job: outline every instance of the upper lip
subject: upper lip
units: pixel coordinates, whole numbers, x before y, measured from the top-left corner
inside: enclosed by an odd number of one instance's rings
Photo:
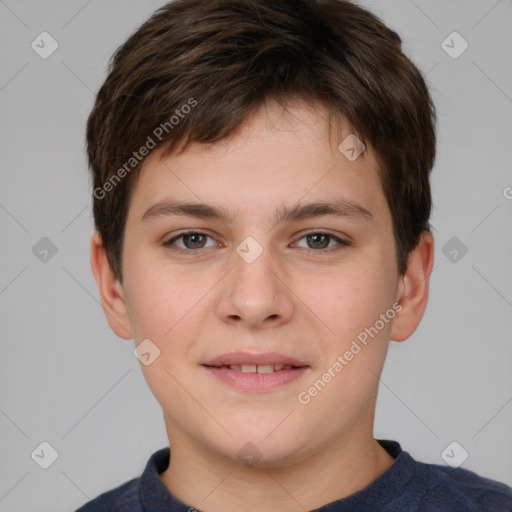
[[[256,354],[247,352],[233,352],[231,353],[227,353],[214,358],[203,364],[208,366],[239,365],[276,365],[295,366],[300,367],[305,366],[309,366],[308,364],[295,358],[276,352],[269,352]]]

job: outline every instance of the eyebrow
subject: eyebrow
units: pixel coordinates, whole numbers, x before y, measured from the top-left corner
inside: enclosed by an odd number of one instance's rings
[[[315,202],[304,204],[298,203],[290,207],[284,207],[275,211],[275,223],[296,221],[324,216],[331,216],[344,217],[356,220],[368,220],[373,221],[373,216],[370,211],[355,201],[340,199],[326,202]],[[141,221],[145,222],[162,217],[173,216],[186,216],[207,219],[219,220],[232,223],[236,216],[224,208],[195,202],[184,202],[177,200],[165,200],[149,207],[141,217]]]

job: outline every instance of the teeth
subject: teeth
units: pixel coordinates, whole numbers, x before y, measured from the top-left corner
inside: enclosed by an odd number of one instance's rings
[[[244,373],[271,373],[275,371],[283,370],[289,370],[293,367],[289,365],[283,365],[279,364],[275,365],[267,364],[265,365],[237,365],[221,366],[224,368],[228,368],[234,371],[240,371]]]
[[[257,367],[257,373],[271,373],[275,371],[274,366],[272,365],[260,365],[258,366]]]

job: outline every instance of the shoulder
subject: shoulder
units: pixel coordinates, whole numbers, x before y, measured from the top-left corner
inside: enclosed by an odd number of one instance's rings
[[[157,451],[151,455],[141,476],[130,480],[119,486],[98,496],[84,505],[74,512],[142,512],[143,508],[148,508],[148,505],[159,499],[159,495],[168,493],[160,480],[158,475],[168,466],[170,454],[169,447],[166,447]]]
[[[429,483],[422,498],[420,510],[439,512],[449,510],[458,510],[466,512],[512,512],[512,488],[500,482],[483,477],[471,471],[465,469],[418,462],[416,467],[417,473],[416,477]]]
[[[138,494],[138,484],[139,478],[135,478],[119,486],[98,496],[81,507],[74,512],[141,512]]]

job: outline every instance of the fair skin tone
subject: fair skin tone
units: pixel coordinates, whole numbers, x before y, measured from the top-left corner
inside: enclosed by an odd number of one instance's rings
[[[313,109],[299,103],[287,112],[273,102],[257,112],[233,138],[210,146],[192,144],[182,153],[160,159],[155,151],[146,160],[129,205],[123,249],[123,283],[114,277],[97,233],[92,238],[91,262],[109,324],[118,336],[140,343],[149,338],[161,352],[150,366],[140,365],[146,381],[162,407],[171,451],[170,467],[159,477],[168,490],[184,503],[207,512],[278,510],[284,512],[311,510],[363,489],[388,469],[394,460],[373,438],[373,421],[379,379],[390,340],[404,341],[416,330],[426,307],[434,246],[432,236],[425,232],[410,258],[406,274],[398,274],[391,216],[376,170],[375,156],[369,147],[356,161],[349,161],[336,146],[353,131],[344,122],[336,144],[330,141],[320,106]],[[232,351],[279,352],[307,362],[308,369],[296,380],[264,393],[238,390],[214,377],[202,364],[217,356]],[[307,405],[297,399],[314,384],[362,332],[397,304],[402,308]],[[300,204],[325,203],[339,198],[362,207],[371,215],[325,215],[277,221],[275,211]],[[231,220],[175,215],[141,218],[152,205],[170,199],[212,205],[226,210],[234,216]],[[249,264],[235,249],[250,235],[264,252]],[[242,465],[236,454],[249,442],[256,446],[261,458],[253,465]],[[172,245],[163,245],[188,229],[197,235],[177,239]],[[335,236],[351,245],[343,246]]]

